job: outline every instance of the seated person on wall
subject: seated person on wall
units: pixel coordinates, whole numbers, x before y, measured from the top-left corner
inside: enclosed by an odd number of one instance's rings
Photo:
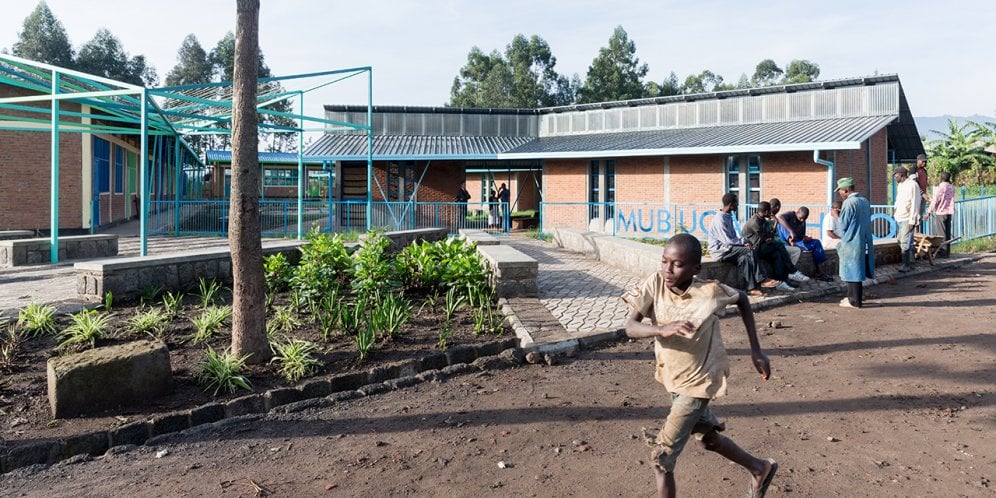
[[[832,249],[836,247],[841,238],[840,217],[839,218],[842,205],[841,201],[836,200],[832,202],[830,212],[824,217],[820,234],[822,243],[825,249]]]
[[[767,260],[772,266],[772,277],[777,279],[790,286],[798,286],[788,280],[799,282],[810,280],[806,276],[801,274],[791,261],[784,244],[776,240],[777,235],[769,222],[770,212],[770,203],[761,201],[758,205],[756,212],[745,224],[742,231],[744,239],[752,245],[759,260]]]
[[[780,290],[791,291],[792,287],[782,282],[766,277],[751,244],[736,234],[732,213],[736,213],[739,204],[737,194],[727,193],[722,197],[723,207],[714,217],[708,230],[708,249],[711,255],[719,261],[735,263],[745,283],[748,295],[759,296],[763,293],[759,287],[773,287]]]
[[[780,237],[779,233],[776,227],[782,223],[781,219],[778,215],[781,209],[781,201],[777,198],[772,198],[769,202],[771,209],[771,218],[769,222],[771,225],[771,229],[775,234],[775,239],[785,245],[793,265],[797,265],[803,249],[793,246]]]
[[[817,279],[825,281],[833,281],[832,277],[824,274],[821,270],[820,265],[827,260],[821,241],[810,237],[806,233],[806,224],[809,214],[809,207],[802,206],[793,211],[787,211],[779,214],[780,222],[778,229],[779,235],[790,244],[812,253],[814,265],[814,275]],[[792,230],[785,230],[786,226]]]

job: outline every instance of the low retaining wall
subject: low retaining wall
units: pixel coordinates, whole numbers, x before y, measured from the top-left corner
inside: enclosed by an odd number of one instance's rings
[[[558,246],[571,251],[590,255],[605,263],[638,275],[648,275],[659,270],[663,247],[599,233],[567,228],[556,228],[553,233],[554,241]],[[704,257],[699,277],[703,279],[713,279],[741,289],[745,287],[735,264],[719,262],[709,257]],[[880,239],[874,243],[876,265],[891,264],[900,261],[899,247],[895,239]],[[804,273],[811,275],[814,269],[811,252],[803,252],[797,265],[798,269]],[[836,251],[831,249],[825,251],[829,259],[822,267],[823,271],[829,274],[836,274],[838,261]]]
[[[0,240],[24,239],[33,238],[35,237],[35,232],[30,230],[5,230],[0,232]]]
[[[492,274],[491,283],[495,290],[498,297],[536,297],[538,293],[537,277],[538,273],[538,262],[534,259],[514,248],[506,245],[486,245],[477,247],[477,251],[481,254]]]
[[[392,252],[396,252],[416,241],[427,241],[432,242],[444,240],[448,237],[448,232],[446,228],[426,228],[420,229],[387,232],[382,235],[391,240],[391,244],[388,250]],[[368,236],[368,234],[361,234],[359,238],[361,244]]]
[[[58,238],[58,256],[60,261],[116,256],[118,252],[118,236],[109,234],[98,234],[96,235],[67,236]],[[8,267],[49,263],[51,259],[51,239],[47,238],[0,240],[0,267]]]
[[[459,237],[463,240],[476,243],[478,246],[491,245],[500,245],[500,239],[481,229],[459,229]]]
[[[231,284],[231,256],[228,247],[187,253],[178,253],[150,256],[108,259],[76,263],[77,281],[77,292],[81,300],[100,303],[107,292],[111,292],[115,299],[128,300],[138,298],[144,288],[152,287],[172,291],[185,290],[197,283],[199,278],[214,279]],[[299,247],[305,243],[301,241],[288,241],[263,247],[263,257],[282,252],[292,264],[296,264],[300,257]]]

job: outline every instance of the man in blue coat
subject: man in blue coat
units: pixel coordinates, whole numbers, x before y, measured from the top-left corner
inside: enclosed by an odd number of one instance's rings
[[[871,210],[869,201],[855,191],[853,178],[840,178],[837,183],[837,190],[843,201],[839,217],[841,233],[840,240],[836,248],[839,260],[839,273],[841,280],[847,283],[847,296],[840,301],[840,307],[862,308],[862,283],[867,278],[874,278],[874,251],[871,224]]]

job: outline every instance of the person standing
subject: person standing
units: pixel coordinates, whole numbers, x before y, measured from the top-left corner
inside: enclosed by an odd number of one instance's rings
[[[952,240],[951,224],[954,211],[954,190],[953,185],[949,183],[950,175],[947,171],[940,174],[941,182],[934,189],[931,204],[927,211],[927,216],[935,215],[943,230],[944,241]],[[950,250],[950,243],[944,243],[937,254],[941,257],[948,257]]]
[[[509,226],[510,192],[505,183],[502,183],[498,191],[498,199],[501,204],[501,218],[500,222],[503,230]]]
[[[838,303],[842,307],[861,308],[863,304],[863,281],[867,278],[874,278],[874,250],[871,226],[871,209],[869,201],[855,191],[853,178],[840,178],[837,183],[838,193],[843,200],[839,217],[841,234],[836,250],[839,258],[839,275],[842,281],[847,282],[847,295]]]
[[[821,230],[821,239],[825,249],[832,249],[836,247],[840,239],[841,234],[839,216],[842,204],[840,200],[836,200],[832,202],[830,211],[823,219]]]
[[[737,212],[739,203],[737,195],[733,193],[727,193],[722,198],[723,206],[719,213],[714,216],[708,231],[708,249],[710,254],[719,261],[736,263],[749,296],[759,296],[763,294],[759,287],[775,287],[781,282],[766,278],[759,264],[752,245],[736,234],[734,227],[733,213]]]
[[[471,197],[469,191],[467,191],[465,182],[461,182],[458,192],[456,195],[456,202],[459,203],[458,208],[459,217],[458,220],[458,226],[463,227],[465,223],[468,209],[467,204]]]
[[[915,179],[920,189],[921,201],[919,210],[917,212],[918,216],[918,220],[923,219],[924,207],[931,202],[931,198],[928,193],[928,175],[926,170],[927,158],[926,154],[919,154],[916,159],[916,165],[910,173],[910,177]]]
[[[916,180],[910,176],[904,167],[900,166],[894,171],[894,178],[899,184],[896,194],[893,217],[898,224],[897,237],[900,246],[902,261],[902,265],[898,272],[905,273],[911,270],[914,257],[914,232],[919,220],[921,192]]]
[[[726,394],[730,367],[721,332],[719,314],[729,305],[736,304],[748,338],[751,364],[765,381],[771,376],[770,362],[760,347],[750,301],[744,293],[715,281],[695,282],[694,277],[701,269],[702,250],[699,240],[687,233],[680,233],[669,239],[663,251],[660,269],[621,297],[630,310],[625,325],[626,335],[631,338],[654,338],[655,379],[665,387],[671,398],[671,407],[663,427],[656,435],[644,432],[645,441],[653,447],[651,454],[658,497],[676,497],[675,463],[693,434],[705,450],[714,452],[743,467],[750,475],[748,496],[764,498],[779,466],[774,459],[756,457],[722,434],[726,427],[711,410],[712,400]],[[650,318],[650,323],[644,323],[644,317]]]

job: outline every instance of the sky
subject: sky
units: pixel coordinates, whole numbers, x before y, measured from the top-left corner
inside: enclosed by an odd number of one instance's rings
[[[365,0],[261,0],[260,45],[274,75],[290,75],[366,66],[372,67],[372,97],[374,105],[442,106],[449,100],[451,85],[474,45],[487,53],[504,50],[516,34],[538,35],[550,45],[559,73],[584,77],[599,49],[606,46],[615,26],[622,26],[636,45],[636,57],[649,65],[648,80],[661,81],[674,71],[680,80],[707,69],[734,83],[745,73],[750,76],[758,62],[769,57],[784,69],[792,59],[805,59],[819,64],[822,80],[898,73],[914,116],[996,116],[996,45],[993,41],[996,4],[993,0],[907,0],[808,2],[795,1],[549,0]],[[129,55],[144,54],[162,81],[177,61],[176,53],[186,35],[193,33],[208,52],[235,24],[235,0],[46,0],[49,7],[64,26],[74,47],[78,49],[103,26],[116,35]],[[305,114],[321,117],[323,104],[366,104],[368,83],[366,76],[350,79],[305,96]],[[0,0],[0,48],[10,49],[37,2],[33,0]]]

